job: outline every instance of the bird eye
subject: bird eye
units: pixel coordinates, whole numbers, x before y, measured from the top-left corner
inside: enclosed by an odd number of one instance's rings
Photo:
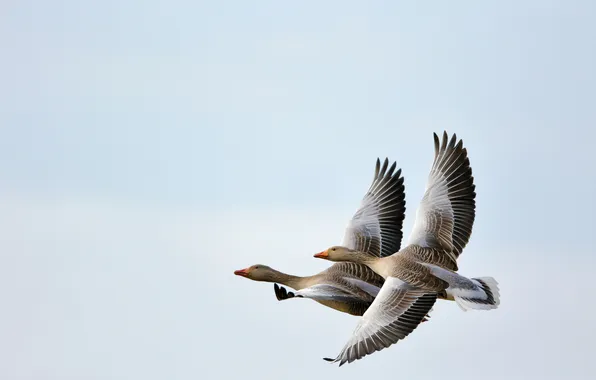
[[[336,248],[332,248],[332,251],[336,251]]]

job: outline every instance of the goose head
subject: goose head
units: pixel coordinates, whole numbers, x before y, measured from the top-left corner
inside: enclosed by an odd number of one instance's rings
[[[359,262],[360,257],[359,252],[346,247],[340,246],[333,246],[325,250],[314,255],[314,257],[336,262]]]
[[[256,264],[246,268],[234,271],[234,274],[240,276],[248,278],[255,281],[263,281],[270,282],[276,279],[276,275],[278,272],[269,267],[265,265],[260,264]]]

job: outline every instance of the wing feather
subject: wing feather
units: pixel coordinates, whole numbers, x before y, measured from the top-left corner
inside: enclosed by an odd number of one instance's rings
[[[405,217],[405,190],[403,177],[395,161],[390,167],[387,157],[381,167],[380,159],[377,159],[374,178],[359,208],[346,228],[344,239],[341,245],[377,256],[388,256],[398,251],[401,245],[403,221]]]
[[[444,131],[442,140],[434,133],[435,157],[428,179],[425,193],[416,214],[416,220],[408,243],[426,248],[440,249],[445,254],[449,255],[451,262],[448,269],[457,270],[457,259],[469,241],[475,217],[475,187],[467,151],[463,146],[463,141],[453,134],[451,140]]]
[[[357,360],[388,347],[407,337],[425,318],[432,308],[436,300],[436,293],[427,293],[423,290],[413,287],[394,277],[388,277],[375,300],[361,318],[351,338],[335,359],[325,358],[326,361],[337,362],[341,365]]]

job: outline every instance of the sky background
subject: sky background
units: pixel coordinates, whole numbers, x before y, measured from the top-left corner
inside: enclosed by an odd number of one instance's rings
[[[589,1],[378,2],[340,1],[118,1],[87,2],[73,1],[4,1],[0,6],[0,255],[0,379],[130,379],[360,379],[364,376],[416,379],[590,379],[596,370],[593,354],[596,337],[594,295],[596,184],[594,147],[596,136],[596,4]],[[253,282],[234,276],[233,271],[259,262],[298,275],[313,274],[329,266],[311,255],[342,240],[344,228],[371,182],[376,157],[395,159],[404,172],[407,204],[404,244],[409,234],[433,157],[432,132],[458,133],[468,149],[477,188],[477,216],[471,240],[459,261],[460,273],[469,276],[494,276],[500,283],[502,304],[497,311],[463,313],[454,303],[437,302],[430,320],[399,344],[340,369],[320,359],[338,354],[358,320],[307,300],[276,301],[271,284]]]

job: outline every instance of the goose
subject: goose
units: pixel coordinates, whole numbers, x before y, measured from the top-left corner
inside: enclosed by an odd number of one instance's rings
[[[352,263],[336,263],[321,272],[311,276],[301,277],[284,273],[262,264],[253,265],[247,268],[235,271],[234,274],[256,281],[273,282],[276,296],[278,300],[297,298],[308,298],[333,309],[356,316],[362,316],[375,299],[384,282],[383,278],[365,265]],[[399,250],[402,238],[402,226],[405,215],[405,197],[404,180],[401,169],[396,170],[396,161],[389,168],[389,161],[386,157],[382,166],[380,160],[377,158],[373,180],[358,209],[348,224],[344,234],[343,246],[363,252],[375,257],[382,257]],[[276,283],[284,285],[296,291],[288,291]]]
[[[334,246],[313,256],[335,262],[348,262],[366,265],[386,280],[372,304],[361,317],[353,334],[336,358],[323,358],[333,363],[339,362],[339,366],[357,360],[388,347],[407,337],[420,323],[431,309],[438,298],[455,301],[463,311],[496,309],[500,303],[498,283],[493,277],[468,278],[458,274],[457,259],[469,241],[475,216],[475,188],[467,150],[454,133],[449,141],[446,130],[441,141],[434,132],[435,157],[429,175],[425,192],[417,211],[414,226],[406,246],[390,255],[376,256],[354,247],[346,246]]]

